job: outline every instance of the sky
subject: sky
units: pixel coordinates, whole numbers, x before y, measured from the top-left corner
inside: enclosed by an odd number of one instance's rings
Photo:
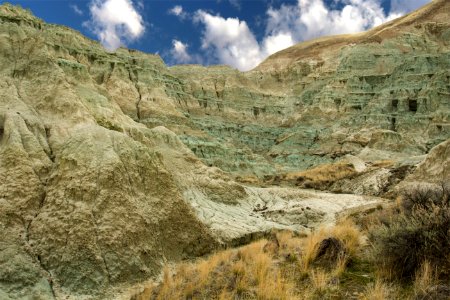
[[[432,0],[10,0],[6,2],[29,8],[38,17],[49,23],[60,24],[76,29],[85,35],[100,42],[109,51],[114,51],[120,47],[126,47],[160,55],[167,65],[184,64],[226,64],[245,72],[255,67],[269,55],[300,42],[326,35],[360,32],[401,16],[426,4]]]

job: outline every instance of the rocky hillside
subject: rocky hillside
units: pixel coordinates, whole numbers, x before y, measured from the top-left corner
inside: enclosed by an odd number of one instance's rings
[[[347,154],[358,155],[363,149],[382,150],[387,158],[396,158],[403,155],[419,155],[427,153],[431,148],[449,137],[450,86],[449,65],[450,30],[448,21],[449,11],[449,1],[435,1],[419,11],[367,32],[358,35],[327,37],[296,45],[271,56],[254,70],[242,75],[224,68],[208,68],[199,73],[200,67],[185,66],[171,68],[177,76],[195,82],[189,84],[189,94],[194,94],[199,102],[198,107],[186,107],[191,120],[207,133],[207,137],[196,137],[191,133],[181,137],[203,161],[230,171],[250,173],[259,176],[307,168],[320,163],[329,163]],[[236,149],[246,149],[236,153]]]
[[[47,24],[23,9],[6,4],[0,6],[0,226],[2,233],[0,244],[0,299],[33,298],[114,298],[117,290],[157,275],[165,263],[202,255],[218,247],[244,243],[275,228],[305,231],[320,224],[333,222],[337,213],[375,205],[384,200],[366,195],[379,195],[408,174],[396,175],[404,166],[414,168],[433,147],[441,143],[409,178],[424,180],[423,174],[433,174],[434,179],[448,180],[448,167],[438,162],[448,152],[450,133],[450,2],[436,0],[420,11],[360,35],[325,38],[297,45],[270,57],[253,71],[241,73],[228,67],[177,66],[168,68],[159,57],[123,48],[109,54],[97,43],[68,28]],[[310,187],[340,189],[353,195],[326,193],[292,187],[307,177]]]

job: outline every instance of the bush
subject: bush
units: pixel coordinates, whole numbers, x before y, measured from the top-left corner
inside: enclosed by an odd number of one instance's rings
[[[402,207],[405,214],[410,215],[420,210],[425,210],[431,212],[437,207],[448,208],[450,203],[450,185],[444,183],[437,187],[429,187],[431,186],[420,187],[420,186],[410,191],[403,193],[402,198]]]
[[[371,231],[369,237],[374,247],[374,256],[377,263],[385,272],[397,277],[412,279],[419,268],[425,261],[429,261],[432,265],[439,266],[442,275],[449,276],[450,264],[450,256],[449,252],[450,246],[450,188],[444,184],[439,187],[419,187],[411,191],[405,192],[402,197],[402,212],[392,216],[391,220]]]

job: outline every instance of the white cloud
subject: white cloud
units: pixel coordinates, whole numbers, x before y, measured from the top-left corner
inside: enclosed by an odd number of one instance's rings
[[[69,6],[71,7],[71,8],[76,14],[81,16],[82,14],[83,16],[83,11],[75,4],[73,4]]]
[[[180,5],[175,5],[174,7],[168,10],[168,14],[173,15],[177,17],[181,20],[182,20],[186,19],[190,17],[190,14],[184,10],[184,8]]]
[[[177,5],[175,6],[171,9],[169,10],[169,14],[175,15],[176,16],[180,16],[184,13],[183,8],[181,5]]]
[[[329,8],[323,0],[298,0],[296,5],[283,5],[277,9],[271,8],[267,10],[267,22],[265,35],[259,43],[245,21],[234,18],[224,18],[201,10],[197,11],[194,19],[204,25],[202,36],[202,48],[213,55],[219,62],[230,65],[240,70],[245,71],[253,68],[269,55],[293,45],[298,42],[315,38],[319,36],[361,32],[400,16],[404,13],[420,6],[432,0],[392,0],[392,8],[390,14],[386,14],[381,5],[381,0],[334,0],[334,4],[341,4],[342,9],[338,10]]]
[[[327,7],[322,0],[298,0],[297,5],[286,5],[277,10],[272,8],[268,9],[268,23],[266,31],[269,33],[284,32],[289,32],[296,41],[306,40],[326,35],[360,32],[381,24],[386,21],[398,16],[399,15],[386,15],[378,0],[335,0],[345,6],[340,10],[333,10]]]
[[[225,18],[213,15],[201,10],[197,12],[195,17],[196,21],[201,23],[205,26],[202,38],[202,48],[208,50],[214,54],[220,63],[228,64],[241,70],[247,70],[252,68],[258,64],[262,59],[262,55],[260,47],[257,41],[247,25],[247,23],[236,18]]]
[[[171,53],[173,57],[173,60],[177,63],[188,63],[192,61],[192,59],[191,55],[187,52],[188,45],[178,40],[174,39],[173,41],[172,39],[172,46]]]
[[[263,41],[263,49],[265,50],[265,54],[269,55],[289,47],[295,44],[295,42],[291,34],[286,32],[281,32],[275,35],[270,35],[266,37]]]
[[[91,20],[84,24],[97,35],[104,47],[111,51],[115,50],[119,47],[127,42],[135,40],[144,34],[145,29],[142,17],[135,9],[131,0],[93,0],[89,7],[91,15]]]

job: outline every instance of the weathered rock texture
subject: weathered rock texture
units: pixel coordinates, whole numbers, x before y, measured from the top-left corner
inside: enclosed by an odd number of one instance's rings
[[[448,181],[450,177],[450,139],[444,142],[433,148],[427,156],[425,160],[418,165],[416,170],[411,176],[406,179],[410,180],[423,181],[431,182],[435,182],[435,183]]]
[[[366,148],[383,151],[390,157],[407,156],[425,154],[434,146],[447,139],[450,134],[449,112],[450,108],[450,44],[449,1],[435,1],[420,11],[362,34],[327,37],[296,45],[271,56],[253,71],[243,74],[221,67],[207,68],[187,66],[179,66],[171,68],[174,74],[188,82],[187,92],[192,95],[182,96],[195,101],[191,106],[187,100],[182,104],[189,113],[190,119],[203,131],[196,136],[191,131],[180,136],[202,160],[209,164],[218,166],[225,170],[261,176],[303,169],[322,163],[329,163],[347,154],[356,155]]]
[[[242,73],[227,67],[176,66],[168,69],[159,57],[125,49],[109,54],[100,45],[65,27],[46,24],[28,12],[10,5],[0,5],[0,229],[0,299],[114,298],[114,287],[126,286],[158,274],[163,263],[204,254],[223,244],[239,244],[275,228],[303,230],[332,221],[340,211],[379,203],[380,199],[361,195],[341,195],[302,190],[294,187],[251,187],[234,181],[260,183],[269,178],[281,178],[323,163],[348,163],[361,182],[355,185],[338,176],[338,184],[346,192],[361,194],[378,194],[370,173],[390,182],[392,170],[371,168],[377,161],[389,159],[398,167],[416,165],[432,147],[440,143],[414,173],[421,180],[438,173],[448,180],[448,162],[441,164],[442,156],[448,158],[450,95],[450,2],[437,0],[420,11],[363,34],[325,38],[301,44],[274,55],[253,71]]]

